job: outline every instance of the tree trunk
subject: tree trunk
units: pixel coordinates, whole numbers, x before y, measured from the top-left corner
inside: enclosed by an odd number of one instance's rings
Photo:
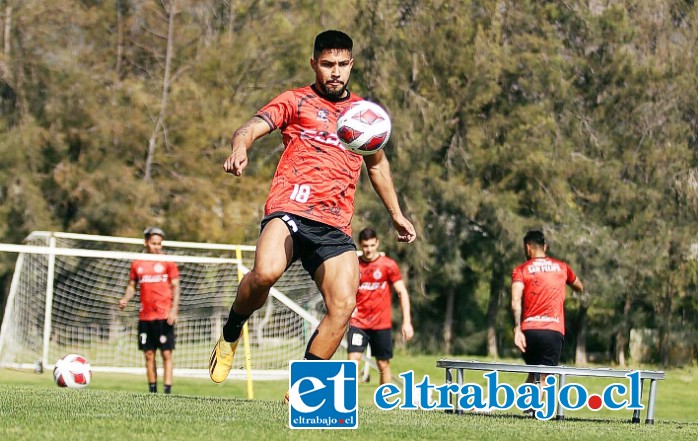
[[[452,331],[454,310],[455,298],[455,291],[452,287],[448,292],[447,298],[445,315],[443,327],[443,350],[446,355],[450,355],[452,350]]]
[[[4,15],[3,36],[3,52],[4,56],[0,63],[0,75],[2,79],[12,90],[15,96],[14,100],[15,114],[11,121],[21,122],[25,109],[29,109],[27,97],[23,89],[25,78],[24,61],[20,54],[13,61],[12,56],[12,43],[13,7],[6,3]]]
[[[620,329],[616,335],[616,346],[617,360],[620,367],[625,367],[627,362],[626,349],[628,346],[628,338],[630,330],[630,314],[632,306],[632,295],[630,291],[626,291],[626,292],[623,310],[623,318]]]
[[[6,5],[4,17],[5,18],[3,36],[4,37],[3,52],[6,58],[10,55],[11,42],[10,41],[11,37],[12,21],[12,13],[13,9],[11,5]]]
[[[587,314],[588,306],[582,301],[577,315],[576,332],[575,359],[575,365],[585,365],[587,362],[586,342],[587,330]]]
[[[660,339],[661,361],[663,366],[667,366],[670,361],[670,334],[672,323],[672,313],[673,300],[672,302],[673,294],[671,287],[669,287],[667,293],[662,300],[662,313],[660,331]]]
[[[150,183],[152,175],[152,166],[157,138],[159,132],[164,126],[164,120],[166,116],[168,95],[169,89],[171,63],[173,48],[174,20],[177,0],[171,0],[168,24],[168,30],[167,45],[165,63],[165,69],[163,79],[160,112],[151,135],[148,142],[148,151],[145,165],[144,180]]]
[[[117,76],[120,80],[122,78],[121,74],[124,44],[123,29],[123,25],[122,0],[117,0],[116,4],[117,20],[117,45],[116,64],[115,69]]]
[[[228,27],[228,37],[229,41],[233,41],[233,33],[236,16],[235,11],[235,5],[233,0],[229,0],[229,4]]]
[[[503,268],[499,259],[495,257],[492,267],[490,283],[490,292],[487,311],[487,355],[494,358],[499,358],[498,351],[496,325],[496,321],[499,308],[499,299],[503,292],[504,288],[504,275]]]
[[[10,58],[11,54],[11,41],[12,19],[12,6],[6,5],[4,13],[3,34],[3,56],[0,60],[0,77],[4,83],[5,83],[11,88],[16,88],[16,86],[11,68],[11,62]]]
[[[324,0],[319,0],[318,5],[320,13],[319,21],[320,21],[321,28],[326,28],[327,26],[327,17],[326,4]]]

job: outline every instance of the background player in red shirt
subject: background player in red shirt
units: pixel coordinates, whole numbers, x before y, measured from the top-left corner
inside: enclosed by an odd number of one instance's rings
[[[547,246],[543,232],[535,229],[527,232],[524,238],[524,250],[527,261],[514,269],[512,275],[512,311],[514,319],[514,343],[521,352],[526,363],[533,365],[555,366],[559,363],[565,332],[564,305],[567,284],[582,294],[585,287],[566,262],[547,257]],[[527,382],[534,382],[534,374],[528,374]],[[540,377],[544,380],[545,374]]]
[[[331,30],[316,35],[310,65],[316,76],[312,85],[284,92],[260,109],[255,116],[235,131],[231,142],[232,152],[224,164],[224,171],[240,177],[248,163],[247,151],[256,140],[276,130],[280,129],[285,149],[277,167],[266,203],[253,268],[242,280],[222,334],[212,352],[209,367],[211,379],[215,382],[223,382],[230,371],[243,324],[253,313],[265,304],[270,289],[294,261],[299,260],[315,282],[323,296],[327,311],[308,343],[305,354],[305,359],[331,359],[344,335],[350,316],[355,307],[359,276],[356,247],[352,239],[350,222],[354,211],[354,196],[363,161],[366,165],[370,181],[391,216],[399,241],[412,242],[416,237],[414,227],[402,214],[394,187],[387,158],[383,151],[364,158],[343,148],[336,135],[336,122],[341,112],[362,97],[349,92],[347,86],[354,61],[352,39],[343,32]]]
[[[164,392],[168,395],[171,391],[173,376],[173,357],[172,353],[175,347],[174,325],[178,318],[178,312],[180,293],[179,271],[176,263],[172,262],[141,260],[132,261],[130,273],[130,279],[124,295],[119,302],[120,309],[124,309],[128,302],[135,295],[137,283],[140,291],[140,307],[138,327],[138,348],[144,352],[149,390],[153,393],[157,392],[156,350],[160,349],[163,361],[164,377]],[[160,228],[152,227],[144,230],[145,248],[148,254],[163,254],[162,244],[165,234]]]
[[[372,354],[375,358],[380,374],[380,385],[391,381],[390,359],[392,358],[392,287],[398,295],[403,318],[401,331],[404,342],[410,340],[414,334],[411,318],[409,295],[400,273],[397,263],[392,259],[379,253],[379,242],[376,232],[369,227],[360,231],[358,244],[363,254],[359,257],[360,283],[356,299],[356,308],[350,320],[350,327],[347,335],[349,359],[359,361],[368,344],[370,344]]]

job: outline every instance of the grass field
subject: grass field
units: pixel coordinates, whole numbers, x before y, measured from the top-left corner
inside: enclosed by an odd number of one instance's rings
[[[208,440],[302,440],[331,439],[400,440],[523,440],[530,439],[599,440],[697,440],[698,435],[698,367],[667,370],[667,379],[659,382],[654,425],[630,424],[631,411],[587,410],[567,412],[565,421],[539,421],[525,417],[517,411],[456,415],[424,411],[381,411],[373,405],[372,396],[377,385],[375,372],[371,384],[361,384],[359,392],[359,428],[355,430],[288,430],[288,409],[281,401],[288,382],[280,381],[255,383],[255,400],[246,400],[244,381],[228,381],[220,385],[201,379],[176,378],[172,395],[148,394],[144,376],[105,374],[96,374],[90,386],[82,390],[59,389],[53,384],[51,373],[36,374],[26,371],[0,370],[0,440]],[[393,362],[394,374],[412,369],[419,380],[425,373],[437,384],[443,383],[443,371],[435,367],[436,358],[432,356],[409,357],[400,354]],[[591,391],[601,391],[608,382],[603,379],[578,379]],[[466,372],[466,381],[484,384],[481,372]],[[502,380],[514,384],[521,383],[521,375],[502,375]]]

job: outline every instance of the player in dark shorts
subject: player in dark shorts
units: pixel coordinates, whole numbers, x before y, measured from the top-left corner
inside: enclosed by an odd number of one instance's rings
[[[521,352],[526,363],[532,365],[556,366],[559,362],[564,339],[565,328],[564,305],[567,284],[580,293],[584,292],[584,286],[567,263],[547,256],[547,245],[543,232],[531,229],[524,237],[524,250],[527,261],[515,268],[512,274],[512,311],[514,319],[514,343]],[[526,382],[537,382],[535,374],[530,373]],[[539,381],[544,381],[546,375],[541,375]]]
[[[179,272],[177,265],[173,262],[146,260],[136,260],[131,265],[130,278],[126,291],[119,303],[119,307],[123,309],[131,298],[135,295],[137,285],[140,292],[140,300],[141,306],[139,314],[138,331],[138,349],[144,352],[149,390],[153,393],[157,392],[157,382],[156,353],[159,348],[162,357],[164,374],[163,385],[165,394],[171,393],[173,378],[173,351],[175,347],[175,339],[174,326],[178,318],[178,313],[180,293]],[[148,254],[162,254],[162,242],[164,238],[164,233],[162,229],[152,226],[144,231],[144,245]]]
[[[532,365],[539,365],[554,366],[558,365],[562,349],[564,338],[563,334],[557,331],[541,329],[530,329],[522,331],[525,337],[526,345],[525,350],[522,355],[526,363]]]
[[[305,353],[305,359],[330,359],[343,339],[355,303],[359,272],[351,231],[356,185],[364,162],[373,186],[390,214],[399,241],[412,242],[417,237],[414,228],[402,213],[392,181],[388,160],[383,151],[363,157],[344,148],[335,133],[338,116],[353,103],[363,99],[347,90],[347,86],[354,61],[352,39],[343,32],[331,30],[316,35],[310,64],[315,74],[315,82],[311,85],[283,92],[260,109],[257,113],[234,132],[231,143],[232,152],[224,164],[224,171],[240,177],[248,163],[247,151],[256,140],[279,128],[285,148],[276,169],[265,206],[265,217],[257,244],[254,266],[241,281],[227,321],[210,357],[209,372],[213,382],[223,382],[232,368],[234,355],[244,324],[253,313],[264,305],[271,288],[293,261],[300,259],[323,295],[327,312],[308,342]]]
[[[390,360],[393,356],[392,325],[392,287],[398,295],[402,314],[401,336],[405,342],[413,337],[414,331],[412,326],[409,295],[397,264],[394,260],[379,252],[379,241],[375,230],[366,227],[359,233],[359,245],[363,254],[358,258],[360,271],[360,283],[356,300],[356,308],[350,320],[350,326],[347,337],[349,359],[359,361],[366,348],[370,345],[371,355],[375,357],[380,374],[380,384],[391,382]]]

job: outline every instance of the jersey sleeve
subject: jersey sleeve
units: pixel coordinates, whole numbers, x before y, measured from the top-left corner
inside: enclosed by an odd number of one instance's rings
[[[129,279],[131,281],[137,281],[138,279],[136,268],[136,263],[135,261],[131,263]]]
[[[576,281],[577,277],[569,265],[566,265],[567,278],[566,281],[567,284],[572,284]]]
[[[512,273],[512,283],[517,282],[524,282],[524,279],[522,269],[520,266],[515,268],[514,269]]]
[[[388,281],[392,284],[402,279],[401,274],[399,268],[397,264],[394,260],[390,259],[389,258],[387,267],[388,271],[387,272]]]
[[[179,272],[177,264],[174,262],[170,262],[170,264],[168,268],[168,274],[169,280],[175,280],[179,279]]]
[[[295,110],[294,99],[294,95],[292,91],[286,91],[276,97],[257,112],[255,116],[256,116],[262,119],[269,125],[271,130],[282,129],[286,126],[291,119]]]

